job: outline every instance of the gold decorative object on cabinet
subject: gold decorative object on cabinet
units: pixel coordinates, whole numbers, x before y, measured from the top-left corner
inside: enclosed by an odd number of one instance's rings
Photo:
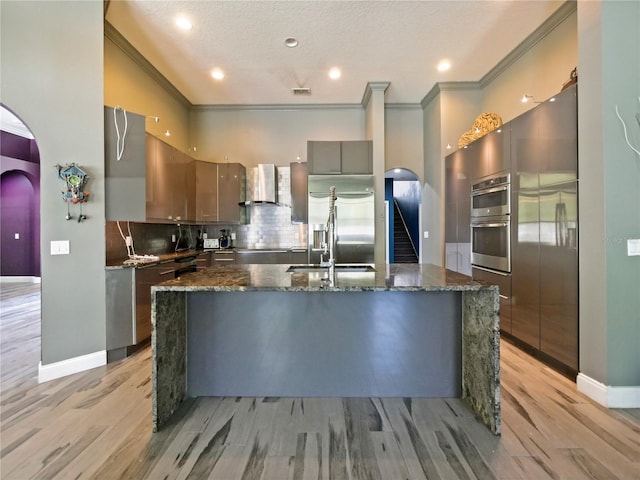
[[[462,148],[477,139],[481,137],[502,125],[502,119],[497,113],[483,113],[476,118],[470,130],[462,134],[458,141],[458,147]]]

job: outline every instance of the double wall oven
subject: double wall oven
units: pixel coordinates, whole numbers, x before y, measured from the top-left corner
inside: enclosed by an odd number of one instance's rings
[[[510,217],[511,212],[510,193],[510,174],[506,173],[478,179],[472,186],[471,197],[471,266],[506,273],[511,271]]]

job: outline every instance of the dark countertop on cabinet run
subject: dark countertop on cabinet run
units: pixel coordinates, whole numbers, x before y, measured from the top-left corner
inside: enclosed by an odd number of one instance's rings
[[[198,254],[211,252],[219,250],[205,249],[191,249],[183,251],[161,254],[152,254],[159,257],[159,260],[136,264],[124,264],[127,258],[109,260],[106,264],[106,269],[112,269],[135,268],[145,267],[159,263],[175,261],[176,259],[200,255]],[[227,250],[231,252],[231,249]]]
[[[287,272],[289,265],[275,264],[251,264],[241,265],[229,265],[213,266],[157,285],[151,288],[162,291],[255,291],[259,290],[284,291],[393,291],[474,291],[498,288],[473,280],[467,276],[431,264],[374,264],[375,272],[336,272],[333,287],[325,279],[327,275],[326,271],[312,272]]]

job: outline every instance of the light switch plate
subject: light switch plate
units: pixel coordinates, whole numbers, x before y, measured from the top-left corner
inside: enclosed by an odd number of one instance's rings
[[[61,241],[50,241],[50,249],[51,255],[64,255],[69,254],[70,249],[69,248],[69,240],[63,240]]]
[[[640,256],[640,239],[627,239],[627,255],[630,256]]]

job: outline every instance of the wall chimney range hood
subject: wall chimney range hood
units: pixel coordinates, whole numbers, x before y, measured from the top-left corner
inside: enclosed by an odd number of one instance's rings
[[[254,171],[255,175],[253,185],[247,185],[247,189],[249,200],[245,202],[241,202],[241,205],[249,206],[256,205],[278,205],[277,188],[277,184],[278,178],[277,169],[274,164],[259,164]]]

